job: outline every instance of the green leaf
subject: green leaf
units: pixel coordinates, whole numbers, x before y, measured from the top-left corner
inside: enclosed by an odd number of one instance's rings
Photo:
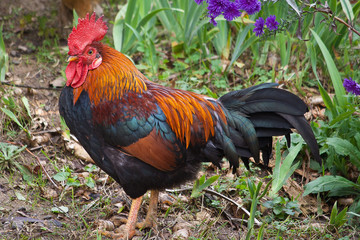
[[[58,173],[53,176],[53,177],[55,180],[61,182],[59,181],[63,181],[67,180],[70,175],[70,173],[68,172],[58,172]]]
[[[28,115],[30,118],[31,120],[32,118],[30,108],[30,106],[28,100],[24,95],[21,99],[24,105]]]
[[[296,146],[289,149],[289,153],[283,161],[281,164],[280,144],[277,140],[276,147],[276,159],[275,166],[273,174],[273,178],[272,187],[269,193],[269,196],[272,197],[276,196],[277,193],[285,183],[286,181],[293,173],[297,168],[299,166],[300,162],[297,163],[293,165],[293,163],[296,157],[300,151],[303,145],[303,140],[301,140]]]
[[[22,201],[26,201],[26,199],[20,192],[16,191],[15,190],[15,194],[18,200]]]
[[[20,164],[16,162],[14,162],[14,164],[18,169],[21,173],[23,178],[26,182],[30,183],[34,181],[34,177],[33,175],[27,168]]]
[[[74,7],[73,12],[73,26],[76,27],[77,26],[79,17]]]
[[[23,125],[22,125],[18,119],[14,114],[13,112],[5,108],[1,108],[1,110],[17,124],[20,128],[24,129]]]
[[[338,102],[339,106],[343,108],[346,104],[347,103],[345,95],[346,95],[344,87],[343,88],[341,77],[339,71],[338,71],[336,66],[331,55],[323,42],[316,32],[314,30],[310,29],[312,33],[320,48],[326,63],[333,86],[335,90],[336,98]]]
[[[354,137],[356,141],[357,145],[357,148],[360,149],[360,133],[358,132],[357,132]]]
[[[328,138],[326,142],[334,148],[337,154],[344,156],[350,156],[355,161],[351,161],[357,166],[360,170],[360,149],[359,149],[347,140],[341,138],[335,137],[331,138]]]
[[[6,51],[5,43],[4,43],[2,31],[3,31],[3,24],[1,24],[0,29],[0,82],[5,80],[5,75],[8,70],[8,55]]]
[[[72,186],[79,187],[81,185],[80,181],[76,179],[78,177],[76,176],[73,178],[68,178],[66,184],[68,186]]]
[[[246,49],[258,39],[255,35],[253,35],[248,39],[245,42],[245,39],[249,32],[252,26],[251,25],[247,25],[241,32],[237,37],[234,49],[233,50],[232,57],[230,62],[229,67],[232,66],[232,65]]]
[[[293,9],[299,16],[301,16],[301,12],[298,7],[295,1],[296,0],[286,0],[286,1]]]
[[[353,108],[348,111],[342,113],[338,115],[333,119],[331,121],[329,124],[331,126],[338,122],[339,122],[350,117],[356,110],[357,109]]]
[[[196,198],[202,195],[202,193],[201,193],[204,189],[208,187],[219,178],[219,175],[215,175],[211,177],[205,181],[205,175],[203,175],[203,176],[196,180],[192,191],[191,198]]]
[[[305,190],[303,196],[305,196],[311,193],[330,192],[330,195],[335,196],[334,194],[336,194],[336,196],[341,196],[348,195],[350,191],[359,194],[360,190],[360,185],[356,184],[349,180],[343,177],[339,176],[322,176],[309,183],[305,186]]]
[[[88,186],[90,188],[94,188],[95,187],[95,183],[94,179],[90,177],[86,177],[85,179],[86,181],[85,182],[86,186]]]
[[[333,103],[329,95],[324,88],[318,76],[317,71],[317,67],[316,69],[317,64],[317,60],[316,51],[314,46],[311,42],[307,42],[306,44],[310,53],[311,64],[313,72],[316,78],[318,83],[318,87],[323,100],[326,107],[328,109],[332,112],[333,117],[337,116],[337,111],[333,104]]]
[[[84,169],[89,172],[93,172],[99,170],[99,169],[96,165],[92,164],[90,164],[86,166],[85,165]]]
[[[355,20],[354,19],[354,15],[351,4],[349,0],[340,0],[342,7],[343,10],[348,20],[349,19],[351,21]]]
[[[51,211],[54,213],[67,213],[69,209],[67,209],[69,208],[65,206],[61,206],[59,207],[55,207],[51,208]]]

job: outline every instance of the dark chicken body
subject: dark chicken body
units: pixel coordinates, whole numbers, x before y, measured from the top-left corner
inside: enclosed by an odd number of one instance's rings
[[[212,162],[218,166],[225,155],[223,142],[213,135],[206,143],[203,138],[199,144],[187,146],[179,141],[166,122],[166,117],[159,107],[155,113],[146,119],[134,116],[131,120],[118,119],[115,126],[122,126],[126,130],[113,128],[111,124],[100,125],[94,121],[94,115],[100,110],[93,107],[86,91],[82,92],[74,106],[73,88],[65,87],[61,94],[60,101],[60,113],[64,118],[68,126],[99,167],[116,180],[130,197],[135,198],[143,195],[147,190],[169,188],[195,178],[200,162]],[[304,103],[296,96],[283,90],[270,88],[276,84],[265,84],[253,88],[253,92],[248,89],[230,93],[224,96],[220,100],[230,101],[227,118],[235,118],[238,126],[244,123],[243,130],[250,140],[252,136],[248,133],[255,131],[256,135],[254,139],[259,142],[259,146],[263,151],[263,158],[266,165],[272,150],[272,136],[285,135],[291,133],[291,128],[298,128],[316,154],[317,149],[316,141],[312,138],[312,132],[303,115],[307,109]],[[168,171],[162,171],[128,154],[120,147],[135,143],[144,135],[148,134],[154,128],[160,136],[171,139],[170,143],[180,149],[176,161],[177,165],[175,169]],[[229,126],[230,136],[226,136],[235,144],[236,151],[248,167],[248,158],[252,156],[249,146],[241,132],[233,124]],[[268,102],[276,112],[259,112],[258,107],[260,101]],[[243,105],[235,110],[230,102],[235,101],[237,95],[245,99],[250,97],[249,102],[238,100],[237,105]],[[295,115],[289,115],[284,111],[286,104]],[[96,116],[106,122],[108,116],[104,112],[104,115]],[[219,125],[215,131],[221,131],[220,135],[226,135]],[[133,101],[141,103],[142,97]],[[132,132],[129,136],[124,132]],[[268,100],[260,99],[267,96]],[[156,145],[162,143],[152,142]],[[136,115],[142,115],[141,111]],[[289,122],[295,122],[294,126]],[[111,105],[116,103],[106,103]],[[147,122],[142,124],[137,122]],[[236,161],[233,165],[237,166]],[[245,118],[240,120],[236,118]]]
[[[189,149],[183,163],[179,163],[178,167],[171,171],[162,171],[136,158],[121,151],[116,145],[108,141],[103,131],[99,129],[97,125],[93,123],[93,119],[90,101],[87,93],[83,92],[75,105],[73,105],[73,97],[72,88],[65,86],[60,98],[60,113],[64,118],[72,134],[76,136],[81,144],[86,150],[99,167],[103,170],[122,186],[126,193],[132,198],[137,198],[145,194],[148,189],[158,189],[169,188],[194,178],[198,170],[200,161],[194,153],[198,151]],[[155,124],[150,125],[152,129]],[[177,144],[182,145],[177,140]],[[157,144],[155,141],[153,144]]]
[[[194,93],[165,87],[150,81],[136,69],[132,62],[119,52],[99,42],[105,34],[107,29],[101,18],[96,21],[94,13],[92,17],[79,20],[78,27],[69,35],[69,64],[66,71],[68,81],[60,96],[59,106],[60,112],[71,131],[77,138],[99,167],[117,181],[131,198],[136,198],[134,210],[130,210],[126,236],[132,237],[134,233],[134,224],[141,201],[140,197],[148,190],[156,190],[173,187],[195,177],[201,162],[211,162],[218,167],[225,156],[234,170],[239,166],[239,157],[249,168],[249,158],[253,157],[257,163],[260,159],[260,150],[264,162],[267,166],[272,149],[272,136],[285,135],[290,140],[291,129],[297,129],[309,146],[316,160],[320,161],[319,150],[311,128],[304,117],[307,107],[303,101],[292,93],[275,88],[276,84],[264,84],[226,94],[217,100]],[[156,193],[153,198],[151,206],[156,206]]]

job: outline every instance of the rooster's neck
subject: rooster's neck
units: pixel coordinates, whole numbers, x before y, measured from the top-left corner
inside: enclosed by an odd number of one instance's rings
[[[88,93],[90,100],[93,104],[98,105],[102,101],[112,101],[120,98],[129,92],[141,93],[147,90],[146,81],[148,81],[146,77],[142,74],[126,56],[106,45],[101,44],[99,47],[99,52],[101,53],[103,60],[102,64],[98,68],[89,71],[84,84],[81,87],[74,89],[74,105],[84,89]]]

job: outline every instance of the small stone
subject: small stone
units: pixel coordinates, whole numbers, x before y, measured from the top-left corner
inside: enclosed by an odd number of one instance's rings
[[[57,78],[50,83],[50,86],[55,87],[63,87],[65,84],[66,80],[62,77],[59,77]]]
[[[24,53],[28,53],[29,51],[29,50],[26,46],[20,45],[19,44],[18,49]]]
[[[15,75],[13,78],[12,82],[16,85],[20,85],[22,82],[21,78],[20,77]]]
[[[13,57],[20,57],[20,55],[17,51],[13,50],[10,51],[10,56]]]
[[[174,227],[173,226],[173,231],[176,232],[182,229],[187,229],[187,230],[191,228],[191,224],[187,222],[183,221],[184,222],[180,222],[176,223]]]
[[[97,225],[98,223],[98,229],[109,231],[113,231],[115,228],[114,224],[111,221],[107,220],[100,220],[102,219],[98,220]]]
[[[210,214],[205,211],[200,211],[202,212],[198,212],[196,215],[196,220],[203,222],[205,222],[209,220],[211,216]]]
[[[186,229],[181,229],[177,231],[173,234],[173,239],[188,239],[189,235],[189,231]]]
[[[55,190],[51,189],[46,189],[43,194],[43,197],[47,199],[54,199],[58,197],[58,194]]]
[[[18,88],[14,88],[14,91],[15,95],[19,96],[22,95],[23,92],[22,89]]]
[[[12,59],[12,63],[16,65],[18,65],[22,62],[18,59]]]

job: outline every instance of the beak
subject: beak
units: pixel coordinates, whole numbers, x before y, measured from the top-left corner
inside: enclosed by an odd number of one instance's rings
[[[70,62],[78,60],[78,57],[76,56],[70,56],[72,55],[68,56],[67,61],[68,62]]]

